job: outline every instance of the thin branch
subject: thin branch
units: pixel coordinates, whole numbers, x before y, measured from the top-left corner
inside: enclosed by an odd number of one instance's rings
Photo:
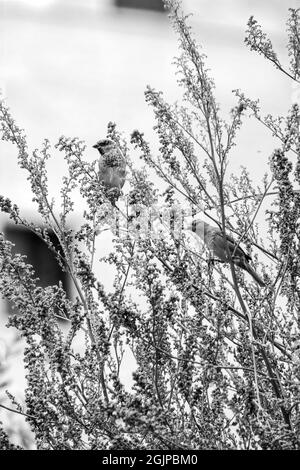
[[[34,420],[37,421],[38,421],[38,418],[32,415],[16,410],[6,406],[2,404],[0,404],[0,407],[9,411],[15,413],[19,414]]]

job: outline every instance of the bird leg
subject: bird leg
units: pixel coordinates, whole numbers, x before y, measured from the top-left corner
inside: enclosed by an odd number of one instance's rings
[[[209,249],[207,262],[208,264],[208,268],[210,268],[210,266],[213,266],[215,261],[210,250]]]

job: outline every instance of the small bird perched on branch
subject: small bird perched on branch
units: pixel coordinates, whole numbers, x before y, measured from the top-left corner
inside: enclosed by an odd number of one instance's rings
[[[229,259],[227,255],[226,244],[222,233],[220,229],[214,227],[203,221],[198,219],[189,224],[186,229],[195,233],[200,237],[211,253],[221,261],[224,262],[229,262]],[[227,243],[230,255],[234,264],[249,273],[253,278],[261,287],[266,286],[264,282],[259,276],[251,267],[249,263],[251,258],[248,254],[244,252],[242,248],[236,244],[235,240],[231,236],[227,235],[226,236]]]
[[[107,196],[111,201],[113,206],[120,195],[120,192],[125,183],[126,171],[126,161],[121,151],[115,142],[110,139],[104,139],[99,141],[92,147],[97,149],[100,153],[99,164],[99,178],[101,182],[107,190]]]

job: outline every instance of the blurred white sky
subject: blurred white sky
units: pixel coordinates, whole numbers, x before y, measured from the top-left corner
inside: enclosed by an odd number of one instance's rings
[[[90,146],[105,134],[107,121],[113,120],[128,135],[136,127],[151,136],[154,122],[152,112],[145,103],[143,94],[147,83],[162,90],[171,101],[179,98],[172,60],[177,51],[177,41],[165,14],[155,12],[116,8],[112,0],[0,0],[0,85],[14,116],[28,134],[30,144],[36,148],[46,136],[55,144],[60,135],[77,136],[86,141],[88,146],[87,154],[92,158],[96,153]],[[290,105],[293,93],[292,84],[261,57],[249,51],[243,43],[247,20],[252,13],[270,35],[279,54],[285,58],[285,23],[289,7],[299,6],[299,0],[259,0],[184,0],[185,11],[194,13],[191,22],[196,36],[208,56],[207,63],[216,82],[216,94],[225,116],[235,103],[231,89],[240,88],[253,98],[260,98],[265,113],[285,113]],[[251,122],[247,122],[238,139],[239,146],[232,153],[232,168],[234,172],[242,163],[255,173],[258,168],[260,175],[275,144],[262,128]],[[30,207],[31,194],[25,193],[26,177],[16,169],[15,150],[2,143],[0,147],[2,154],[0,161],[0,183],[14,199],[19,199]],[[54,189],[58,183],[57,162],[55,158],[50,166]],[[17,185],[6,184],[13,179]]]

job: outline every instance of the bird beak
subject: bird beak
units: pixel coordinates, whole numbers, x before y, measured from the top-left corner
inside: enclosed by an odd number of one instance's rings
[[[97,148],[97,144],[96,144],[91,147],[96,148]]]

